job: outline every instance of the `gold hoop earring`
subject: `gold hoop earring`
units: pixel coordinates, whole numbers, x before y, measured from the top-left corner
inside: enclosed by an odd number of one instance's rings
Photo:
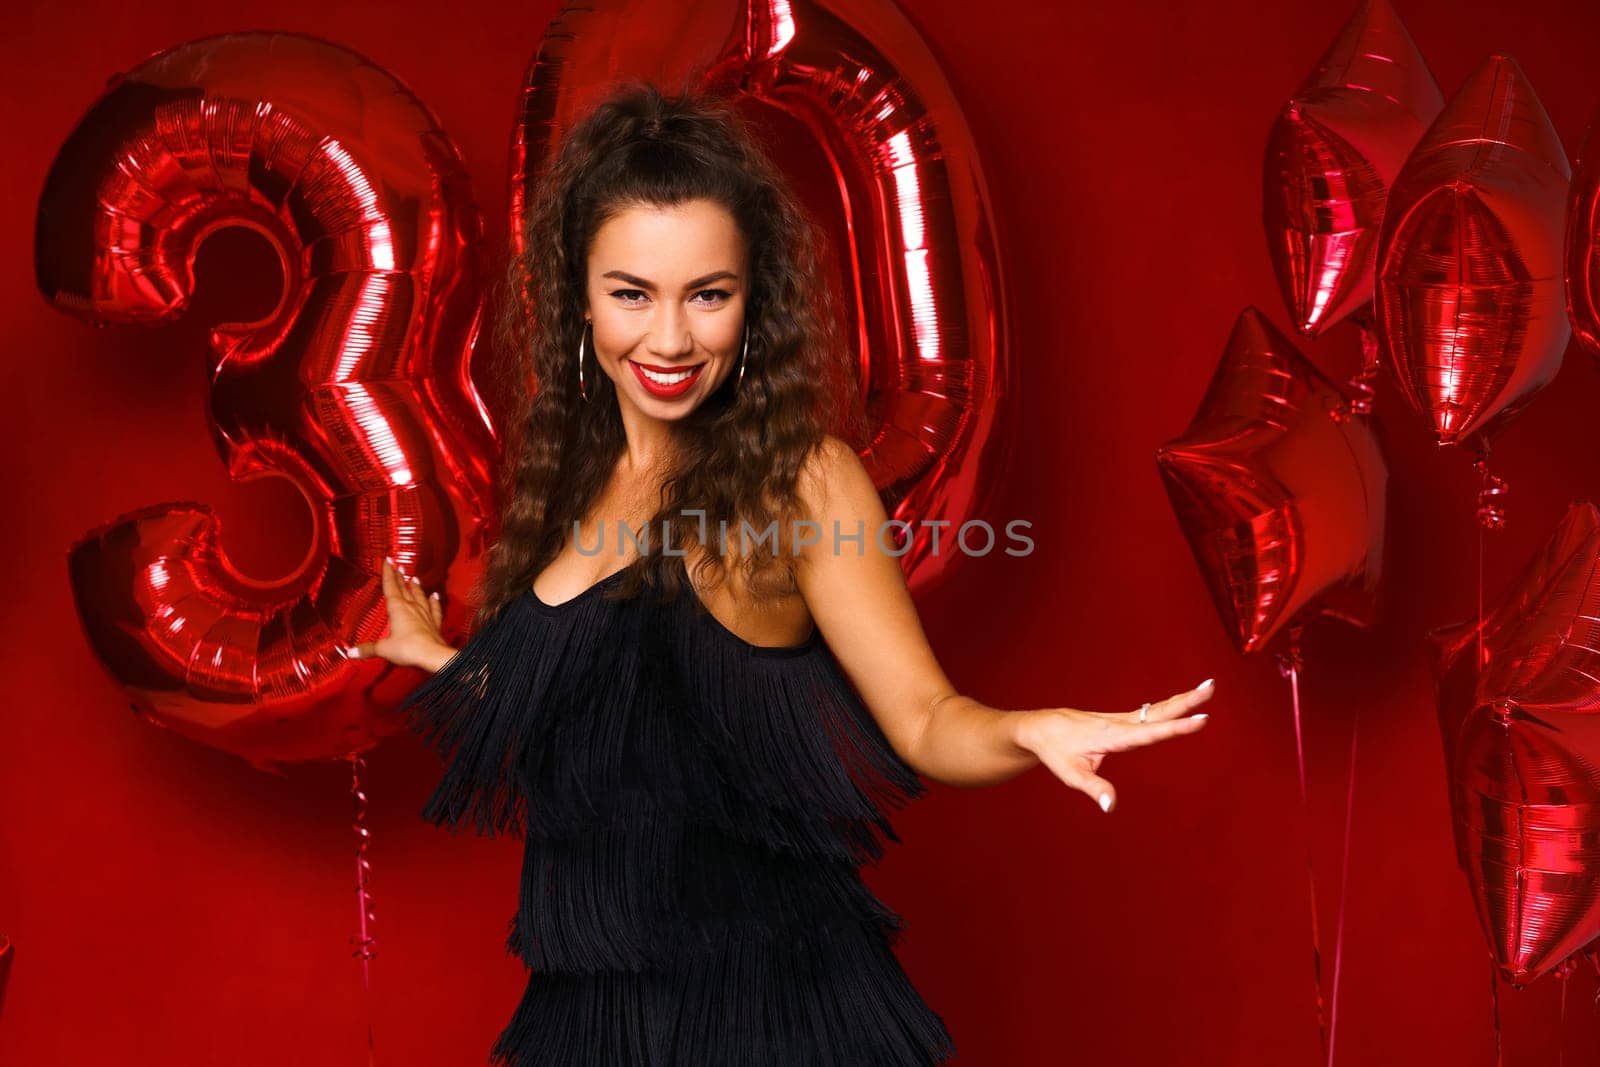
[[[749,327],[747,322],[744,329],[744,337],[740,360],[738,376],[736,380],[735,391],[737,391],[742,381],[743,376],[747,359]]]
[[[585,339],[592,326],[590,323],[586,323],[584,332],[580,334],[580,348],[577,363],[577,375],[580,394],[584,402],[589,402],[584,380],[583,367],[585,356]]]

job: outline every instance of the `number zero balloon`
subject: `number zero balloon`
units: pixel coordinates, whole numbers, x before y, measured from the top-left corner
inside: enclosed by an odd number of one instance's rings
[[[513,151],[511,234],[519,238],[531,188],[572,120],[620,74],[666,83],[696,80],[739,101],[771,107],[804,125],[829,169],[823,192],[847,220],[845,293],[853,320],[860,385],[872,425],[862,458],[884,498],[890,519],[913,527],[909,542],[898,547],[912,590],[927,590],[949,575],[948,535],[936,554],[924,519],[963,521],[978,516],[999,475],[1009,443],[1006,401],[1016,391],[1008,358],[1004,278],[979,154],[953,91],[925,42],[890,0],[794,0],[777,5],[739,0],[662,4],[635,0],[599,0],[566,8],[550,25],[526,74]]]

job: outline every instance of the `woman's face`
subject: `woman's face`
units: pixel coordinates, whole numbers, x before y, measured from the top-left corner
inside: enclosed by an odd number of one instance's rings
[[[593,325],[592,349],[583,368],[587,381],[594,382],[590,358],[612,379],[622,405],[631,405],[646,416],[667,421],[683,418],[708,397],[738,365],[743,339],[747,277],[744,242],[730,213],[715,201],[698,199],[667,207],[630,205],[600,226],[587,257],[586,316]]]

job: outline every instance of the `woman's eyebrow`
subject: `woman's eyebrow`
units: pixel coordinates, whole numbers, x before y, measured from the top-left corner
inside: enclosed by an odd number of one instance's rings
[[[656,287],[652,282],[619,270],[614,270],[603,273],[602,278],[615,278],[649,291],[654,291]],[[725,278],[737,281],[739,277],[733,271],[723,270],[708,274],[693,280],[686,285],[686,289],[697,288],[711,282]]]

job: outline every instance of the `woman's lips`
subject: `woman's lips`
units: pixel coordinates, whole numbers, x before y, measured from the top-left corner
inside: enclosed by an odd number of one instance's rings
[[[646,375],[644,366],[632,360],[627,360],[641,386],[652,395],[664,399],[671,399],[680,396],[693,386],[705,364],[698,364],[688,368],[679,368],[675,371],[651,366],[649,369],[662,373],[680,373],[685,370],[689,370],[689,376],[682,381],[669,385],[656,382]]]

